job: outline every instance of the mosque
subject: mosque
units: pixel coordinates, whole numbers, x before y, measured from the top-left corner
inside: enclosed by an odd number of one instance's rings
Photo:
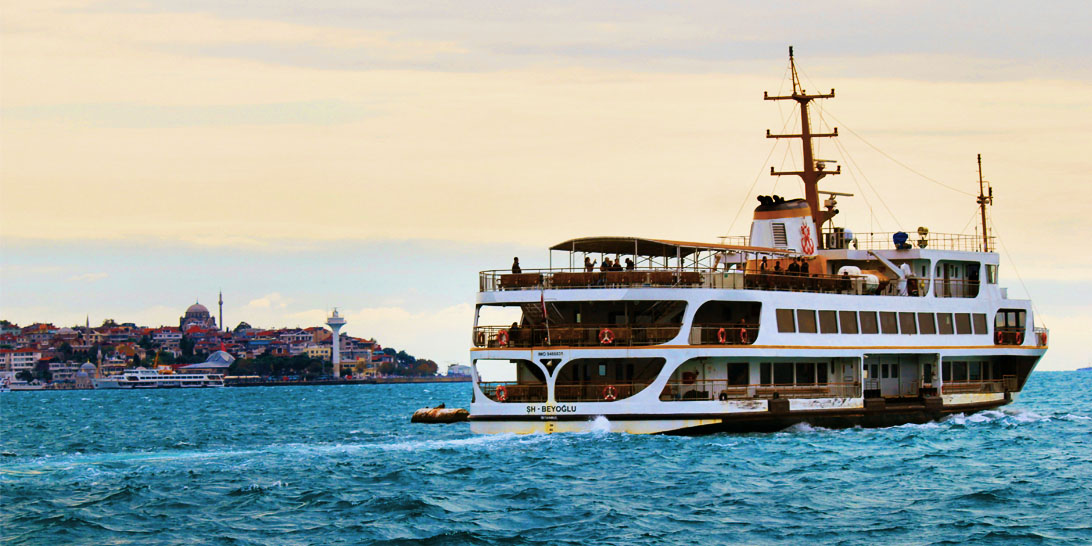
[[[207,307],[196,301],[186,309],[184,316],[180,317],[179,327],[183,332],[192,325],[196,325],[202,328],[214,330],[218,328],[216,319],[212,317]],[[219,297],[219,302],[220,318],[222,323],[223,311],[222,291]]]

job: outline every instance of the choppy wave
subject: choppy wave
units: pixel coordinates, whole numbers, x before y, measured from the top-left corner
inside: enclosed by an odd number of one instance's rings
[[[465,425],[410,425],[411,411],[425,404],[467,405],[466,385],[402,385],[343,388],[267,388],[196,391],[25,393],[2,397],[0,428],[0,541],[16,544],[157,543],[306,544],[550,544],[837,543],[841,544],[1092,543],[1092,492],[1086,483],[1092,469],[1092,413],[1083,403],[1092,386],[1089,376],[1036,373],[1017,404],[997,410],[890,428],[831,430],[802,423],[777,433],[680,437],[613,434],[609,419],[597,419],[590,432],[576,434],[472,436]]]

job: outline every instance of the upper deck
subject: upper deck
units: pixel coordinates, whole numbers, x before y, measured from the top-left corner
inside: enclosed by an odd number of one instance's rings
[[[678,288],[715,288],[867,295],[887,295],[953,297],[977,297],[981,279],[996,284],[998,258],[996,254],[977,251],[982,239],[972,235],[936,234],[897,247],[891,233],[866,233],[848,240],[829,236],[827,248],[807,256],[791,249],[749,246],[745,238],[736,238],[732,244],[708,244],[635,238],[607,237],[575,239],[551,247],[550,267],[542,269],[488,270],[480,272],[479,288],[480,292],[557,289]],[[554,267],[554,252],[568,253],[567,266]],[[616,262],[626,261],[626,266],[603,267],[600,263],[612,260]]]

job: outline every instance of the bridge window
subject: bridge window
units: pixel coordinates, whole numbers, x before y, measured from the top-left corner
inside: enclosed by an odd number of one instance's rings
[[[862,311],[858,314],[860,315],[861,333],[866,334],[879,334],[879,326],[876,312],[872,311]]]
[[[815,312],[814,310],[798,309],[797,314],[798,331],[801,333],[817,333],[817,328]]]
[[[857,316],[855,311],[839,311],[839,315],[841,330],[842,333],[847,334],[858,334]]]
[[[936,325],[933,313],[918,313],[918,324],[919,332],[923,335],[929,335],[936,334]]]
[[[881,329],[883,334],[899,334],[898,329],[897,316],[895,312],[880,312],[880,321]]]
[[[776,315],[779,333],[793,333],[796,331],[794,317],[794,311],[791,309],[776,309]]]

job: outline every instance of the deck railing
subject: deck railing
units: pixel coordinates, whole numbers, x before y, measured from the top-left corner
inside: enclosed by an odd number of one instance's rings
[[[750,345],[754,343],[758,336],[759,331],[758,324],[734,324],[696,323],[691,331],[690,344],[711,345]]]
[[[935,296],[939,298],[971,298],[978,297],[980,282],[976,280],[953,280],[935,279]]]
[[[659,396],[661,401],[721,400],[742,399],[801,398],[844,398],[860,396],[860,385],[856,383],[777,384],[754,384],[746,385],[732,384],[727,380],[696,380],[692,382],[668,382]]]
[[[554,399],[559,402],[578,402],[611,401],[618,400],[630,397],[645,389],[651,383],[645,382],[643,383],[619,383],[565,384],[559,384],[555,385]]]
[[[523,384],[516,382],[479,382],[478,384],[484,394],[491,400],[498,402],[547,402],[547,386],[543,384]]]
[[[942,388],[942,392],[946,394],[977,393],[1000,393],[1005,391],[1005,379],[996,379],[994,380],[954,381],[944,381]]]
[[[587,347],[592,346],[645,346],[665,343],[676,337],[680,331],[682,324],[674,324],[636,327],[619,325],[559,324],[546,327],[524,327],[480,326],[474,329],[474,337],[473,342],[476,347],[501,348],[523,348],[553,346]]]
[[[1022,327],[996,327],[994,338],[995,345],[1022,345],[1025,340],[1025,334],[1026,328]]]
[[[982,251],[982,237],[977,235],[936,233],[929,233],[923,238],[915,232],[906,232],[910,236],[905,243],[914,248],[921,248],[935,250]],[[828,230],[824,232],[830,248],[838,248],[868,250],[896,250],[893,238],[895,232],[854,233],[852,240],[839,239],[839,233]],[[989,237],[990,248],[996,248],[996,237]]]

